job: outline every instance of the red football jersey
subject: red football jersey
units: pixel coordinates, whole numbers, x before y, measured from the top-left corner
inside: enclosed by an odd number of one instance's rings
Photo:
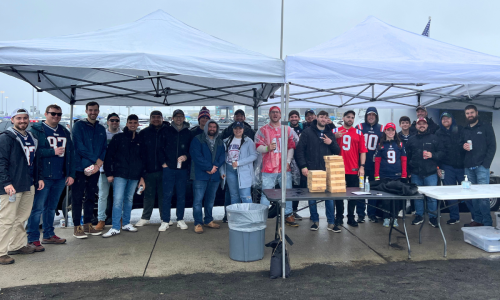
[[[256,134],[254,139],[256,148],[262,145],[269,146],[275,139],[277,148],[273,151],[264,153],[262,155],[262,173],[281,173],[281,159],[282,155],[281,150],[281,127],[273,127],[269,124],[266,124],[258,130]],[[293,139],[293,136],[291,128],[287,126],[288,134],[288,149],[295,149],[296,145]]]
[[[345,168],[345,174],[357,174],[359,167],[359,161],[360,153],[367,153],[368,151],[365,144],[365,140],[362,132],[358,129],[352,127],[345,132],[341,138],[336,139],[339,146],[341,150],[341,156],[343,157]],[[346,130],[343,126],[332,130],[333,133],[340,132]]]

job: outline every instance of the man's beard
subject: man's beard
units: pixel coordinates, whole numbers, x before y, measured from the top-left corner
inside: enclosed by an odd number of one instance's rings
[[[299,122],[297,121],[290,121],[290,124],[294,127],[296,127],[297,126]]]
[[[346,124],[344,125],[351,126],[352,126],[354,122],[348,121],[344,123]]]
[[[216,132],[214,131],[208,131],[208,135],[211,136],[215,136],[216,134]]]
[[[476,116],[472,119],[468,119],[469,124],[473,124],[474,123],[478,120],[478,116]]]

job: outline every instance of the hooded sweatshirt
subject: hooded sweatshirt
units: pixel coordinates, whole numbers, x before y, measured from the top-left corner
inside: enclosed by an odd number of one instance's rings
[[[192,160],[192,169],[191,178],[195,180],[212,181],[220,181],[220,174],[219,169],[213,174],[208,174],[207,171],[211,171],[214,165],[219,168],[225,163],[225,151],[222,139],[219,138],[219,125],[213,120],[209,120],[206,124],[203,133],[194,137],[190,145],[190,149],[189,149]],[[208,135],[208,128],[210,123],[213,123],[217,125],[216,135],[211,140]]]
[[[442,168],[442,165],[447,165],[457,169],[462,169],[464,166],[465,151],[463,148],[463,143],[461,143],[461,139],[463,132],[463,127],[457,125],[455,120],[456,119],[452,118],[452,124],[448,130],[443,126],[441,122],[439,123],[440,129],[436,133],[436,135],[441,142],[444,144],[445,154],[441,160],[440,160],[438,165]],[[444,114],[444,113],[440,117],[441,120]]]
[[[375,156],[376,150],[383,133],[383,125],[378,124],[379,120],[378,112],[375,107],[370,107],[366,110],[365,117],[365,122],[357,125],[355,129],[359,129],[362,133],[364,137],[365,141],[365,145],[368,151],[366,157],[365,170],[375,170],[375,164],[374,166]],[[373,112],[376,113],[376,121],[372,126],[367,120],[368,114]]]

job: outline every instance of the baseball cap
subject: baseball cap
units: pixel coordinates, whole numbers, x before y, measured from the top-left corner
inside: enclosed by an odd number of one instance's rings
[[[395,131],[396,129],[396,125],[393,123],[387,123],[384,129],[384,131],[390,128],[394,129]]]
[[[234,122],[233,127],[233,129],[239,127],[244,128],[244,127],[242,122]]]
[[[355,112],[353,110],[349,110],[347,111],[343,114],[344,118],[346,115],[352,113],[355,117]]]
[[[416,111],[419,111],[417,110],[421,109],[425,111],[427,111],[425,106],[421,105],[420,105],[416,107]]]
[[[452,118],[452,115],[450,113],[446,112],[444,112],[441,116],[441,120],[443,117],[447,117]]]
[[[419,118],[416,123],[418,124],[420,121],[425,121],[423,122],[427,123],[427,120],[424,118]]]
[[[373,114],[377,115],[377,112],[373,111],[370,111],[365,114],[369,115],[367,114]]]
[[[182,116],[185,116],[184,112],[180,109],[176,109],[173,113],[172,117],[174,117],[178,114],[182,114]]]
[[[314,116],[315,114],[314,110],[310,109],[308,111],[307,109],[304,115],[307,116],[308,113],[312,113]]]
[[[151,111],[150,116],[150,117],[153,116],[158,115],[163,117],[162,112],[158,110],[153,110],[155,111]]]
[[[111,117],[115,117],[119,118],[118,114],[117,114],[113,112],[114,113],[108,114],[107,119],[109,121]]]
[[[241,115],[245,116],[245,112],[241,109],[239,109],[235,111],[234,115],[243,114]]]
[[[272,106],[269,110],[269,115],[270,113],[273,109],[277,109],[281,114],[281,111],[280,107],[276,106]]]
[[[24,114],[28,115],[29,118],[29,113],[26,109],[22,108],[18,108],[14,110],[11,115],[11,118],[15,117],[15,116]]]

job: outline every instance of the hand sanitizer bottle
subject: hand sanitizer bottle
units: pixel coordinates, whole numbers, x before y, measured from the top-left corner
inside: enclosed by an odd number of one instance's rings
[[[466,180],[462,181],[462,188],[465,189],[470,189],[471,187],[471,183],[472,182],[468,181],[468,179],[467,175],[465,175],[465,179]]]
[[[366,179],[364,187],[365,188],[365,192],[370,192],[370,185],[369,180],[367,175],[366,178]]]

